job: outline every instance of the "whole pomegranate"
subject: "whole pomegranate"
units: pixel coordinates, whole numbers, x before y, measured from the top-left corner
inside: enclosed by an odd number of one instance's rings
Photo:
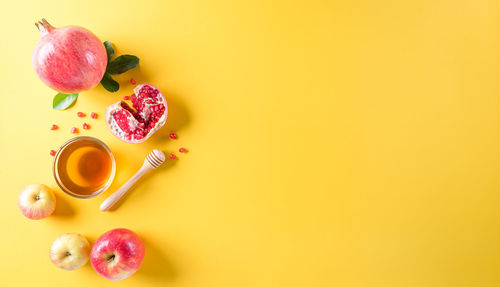
[[[139,143],[143,142],[151,136],[165,124],[168,112],[167,102],[161,92],[157,88],[152,85],[146,84],[141,84],[136,87],[130,99],[132,103],[132,109],[127,103],[120,101],[107,107],[106,112],[106,121],[109,129],[116,137],[125,142],[132,143]]]
[[[91,32],[84,28],[76,26],[68,26],[59,28],[55,28],[48,23],[44,18],[42,21],[35,23],[42,37],[34,49],[32,56],[32,63],[35,70],[40,79],[50,87],[55,90],[64,93],[76,93],[90,89],[99,84],[105,72],[108,60],[105,47],[101,41]]]

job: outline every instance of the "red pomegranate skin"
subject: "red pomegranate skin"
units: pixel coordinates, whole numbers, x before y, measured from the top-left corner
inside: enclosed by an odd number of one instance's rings
[[[105,48],[102,42],[91,32],[84,28],[76,26],[69,26],[58,28],[54,28],[47,21],[43,20],[37,24],[41,34],[41,38],[34,50],[32,56],[32,63],[35,70],[40,79],[50,87],[58,92],[67,93],[77,93],[88,90],[99,84],[105,72],[107,64],[107,56]]]

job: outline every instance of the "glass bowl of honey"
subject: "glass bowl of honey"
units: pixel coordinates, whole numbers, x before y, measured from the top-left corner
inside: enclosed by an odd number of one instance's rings
[[[101,141],[93,137],[81,136],[69,140],[62,145],[57,152],[53,162],[53,171],[56,182],[63,191],[72,196],[79,198],[90,198],[98,195],[105,191],[111,184],[115,175],[116,166],[114,157],[110,149]]]

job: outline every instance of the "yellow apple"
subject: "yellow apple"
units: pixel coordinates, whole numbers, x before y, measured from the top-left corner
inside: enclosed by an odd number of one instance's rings
[[[55,239],[51,246],[50,251],[50,258],[53,263],[58,267],[65,270],[74,270],[80,267],[86,263],[89,259],[90,249],[90,244],[88,240],[83,236],[79,234],[75,233],[67,233],[61,235]]]
[[[27,217],[31,219],[39,219],[44,218],[52,214],[55,209],[56,205],[56,199],[54,194],[46,185],[40,184],[30,184],[22,190],[19,196],[18,201],[19,206],[23,214]]]

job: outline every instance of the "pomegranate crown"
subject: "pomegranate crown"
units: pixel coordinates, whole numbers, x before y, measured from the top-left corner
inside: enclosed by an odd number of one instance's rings
[[[48,22],[45,18],[42,18],[42,20],[35,23],[35,25],[41,34],[41,36],[43,36],[48,33],[55,28],[49,23]]]

